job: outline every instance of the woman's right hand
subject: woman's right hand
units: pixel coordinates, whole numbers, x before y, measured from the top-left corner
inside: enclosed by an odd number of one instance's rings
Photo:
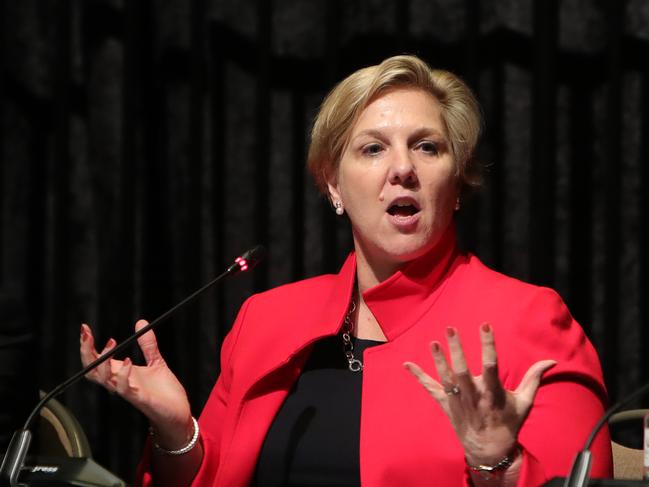
[[[181,447],[186,444],[192,433],[193,427],[190,405],[184,388],[175,375],[171,372],[159,351],[156,338],[152,330],[138,338],[138,343],[143,353],[146,362],[145,366],[134,365],[129,358],[123,360],[109,359],[87,374],[87,378],[103,386],[109,391],[122,397],[147,416],[154,429],[157,443],[166,449],[173,450]],[[91,329],[84,323],[81,327],[80,349],[81,360],[84,367],[116,346],[116,342],[111,338],[101,352],[97,352]],[[147,321],[139,320],[135,326],[136,331],[147,325]]]

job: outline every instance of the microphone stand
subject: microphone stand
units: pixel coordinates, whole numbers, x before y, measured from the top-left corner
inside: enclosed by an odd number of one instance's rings
[[[565,480],[564,487],[586,487],[589,478],[592,456],[590,449],[597,433],[608,421],[613,414],[626,405],[649,390],[649,383],[647,383],[609,408],[600,419],[593,428],[584,446],[583,450],[578,453],[573,463],[570,474]]]
[[[26,455],[30,445],[32,436],[30,428],[36,416],[47,402],[61,393],[88,373],[107,360],[123,350],[139,337],[146,333],[165,320],[178,310],[193,300],[215,284],[227,277],[251,269],[265,257],[265,250],[263,246],[256,246],[235,259],[234,263],[229,266],[224,272],[168,310],[118,345],[98,358],[87,366],[54,388],[39,401],[26,420],[22,429],[15,432],[8,446],[0,468],[0,487],[17,487],[18,477],[23,467]]]

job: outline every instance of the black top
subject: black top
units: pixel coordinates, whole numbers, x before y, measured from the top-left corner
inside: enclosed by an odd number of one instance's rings
[[[302,372],[278,413],[268,432],[261,450],[252,484],[253,487],[288,486],[360,486],[359,448],[362,381],[362,372],[350,372],[344,355],[342,337],[338,336],[323,338],[315,344]],[[364,350],[381,342],[353,338],[354,356],[361,359]]]

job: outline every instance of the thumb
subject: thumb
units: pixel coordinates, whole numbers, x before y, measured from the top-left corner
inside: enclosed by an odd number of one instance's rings
[[[535,363],[528,369],[516,390],[514,392],[520,400],[520,413],[526,414],[533,402],[539,386],[542,377],[544,373],[557,364],[557,361],[553,360],[543,360]]]
[[[153,331],[151,330],[140,336],[137,340],[146,362],[149,365],[162,360],[157,344],[157,340]],[[138,320],[135,325],[136,332],[145,327],[149,323],[145,320]]]

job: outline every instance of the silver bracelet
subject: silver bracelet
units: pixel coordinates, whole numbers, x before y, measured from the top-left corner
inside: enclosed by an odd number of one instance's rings
[[[154,447],[159,451],[167,455],[172,455],[176,456],[185,454],[194,448],[198,440],[200,431],[198,423],[196,419],[192,416],[193,428],[193,436],[187,444],[181,448],[176,450],[168,450],[162,447],[155,441],[153,429],[149,427],[149,431],[152,438],[152,442]]]
[[[494,479],[500,475],[511,466],[516,458],[520,453],[520,446],[516,445],[504,458],[494,465],[480,465],[476,466],[470,465],[467,460],[467,466],[471,472],[475,473],[481,476],[483,479],[488,480]]]

